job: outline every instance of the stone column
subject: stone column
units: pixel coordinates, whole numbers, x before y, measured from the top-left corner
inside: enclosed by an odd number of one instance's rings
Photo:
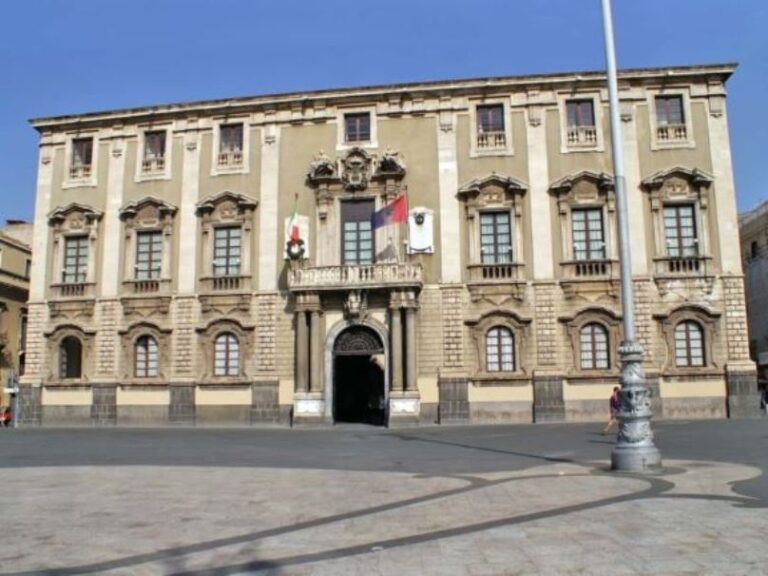
[[[323,370],[324,366],[323,359],[324,354],[322,332],[322,316],[319,309],[310,311],[310,367],[309,390],[312,392],[322,392],[324,388],[323,383]]]
[[[412,392],[417,391],[416,370],[416,319],[415,308],[409,306],[405,311],[406,327],[405,331],[406,339],[406,356],[405,361],[406,367],[405,388],[407,392]]]
[[[309,348],[307,318],[306,311],[302,308],[296,312],[296,362],[295,366],[296,388],[296,392],[300,393],[304,393],[308,392],[309,378],[309,361],[308,354]]]
[[[390,345],[391,363],[392,372],[391,377],[391,392],[396,393],[403,392],[403,354],[402,327],[401,318],[402,312],[398,301],[396,300],[390,305],[390,319],[391,341]]]

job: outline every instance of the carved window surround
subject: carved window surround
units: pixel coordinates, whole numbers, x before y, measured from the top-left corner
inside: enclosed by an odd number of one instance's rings
[[[248,174],[250,171],[250,127],[249,117],[244,116],[235,118],[217,118],[212,121],[211,176],[216,176],[230,174]],[[219,159],[221,138],[221,126],[233,125],[235,124],[242,124],[242,161],[238,164],[221,164]]]
[[[601,102],[601,96],[599,91],[580,93],[570,91],[566,93],[558,93],[557,98],[560,123],[560,136],[561,140],[560,152],[564,154],[582,152],[605,152],[603,128],[603,108]],[[588,100],[592,102],[594,121],[593,130],[589,131],[585,126],[573,127],[568,126],[568,119],[567,106],[568,102],[576,100]],[[589,132],[594,132],[594,138]],[[583,138],[584,134],[588,138]]]
[[[252,359],[254,348],[254,326],[248,326],[229,318],[220,318],[210,322],[204,327],[198,328],[198,366],[197,372],[200,376],[200,384],[205,385],[241,385],[247,383],[249,376],[249,369]],[[223,333],[231,333],[237,338],[239,349],[239,374],[235,376],[214,376],[214,349],[216,338]]]
[[[95,365],[95,330],[86,330],[74,324],[64,324],[57,326],[54,330],[44,333],[48,350],[48,358],[47,369],[43,371],[48,374],[45,385],[68,386],[81,386],[90,382],[90,375],[94,373]],[[63,340],[70,336],[79,339],[81,346],[81,378],[63,378],[59,377],[60,355],[60,346]]]
[[[686,87],[660,89],[646,89],[646,99],[649,115],[649,126],[651,139],[650,144],[651,150],[659,150],[681,148],[696,148],[693,129],[690,89]],[[665,96],[680,97],[683,105],[684,124],[676,130],[685,134],[681,137],[659,138],[659,128],[657,121],[656,98]]]
[[[569,364],[568,379],[597,380],[608,377],[617,377],[620,371],[620,364],[616,353],[623,338],[622,317],[609,309],[598,307],[590,307],[582,310],[573,316],[564,316],[557,319],[564,325],[572,354],[572,358]],[[605,369],[581,369],[581,330],[589,323],[595,323],[604,327],[608,333],[608,359],[609,367]]]
[[[658,280],[685,277],[708,277],[712,275],[711,263],[709,217],[708,211],[710,191],[713,177],[700,170],[680,167],[675,167],[655,173],[641,182],[642,189],[649,195],[654,241],[654,277]],[[664,206],[692,205],[694,209],[694,219],[697,232],[698,252],[697,256],[679,257],[667,256],[664,220]]]
[[[171,372],[171,330],[161,328],[154,324],[147,322],[139,322],[119,332],[121,340],[122,381],[121,385],[158,386],[168,386],[167,378]],[[143,336],[151,336],[157,342],[159,359],[158,375],[154,377],[140,378],[135,376],[136,344],[138,339]]]
[[[523,196],[527,190],[526,184],[514,178],[495,173],[484,178],[473,180],[460,188],[456,196],[464,203],[469,243],[469,262],[466,266],[470,284],[494,284],[524,281],[524,263]],[[480,215],[484,212],[508,212],[510,216],[512,243],[512,258],[510,263],[483,264],[480,248]]]
[[[160,180],[170,180],[172,177],[173,128],[171,125],[157,126],[152,126],[148,125],[139,127],[134,178],[135,182],[140,182]],[[145,166],[146,136],[147,132],[165,132],[165,146],[164,153],[161,159],[156,159]]]
[[[64,172],[65,176],[61,188],[66,189],[84,187],[95,187],[99,184],[97,180],[99,163],[99,147],[100,141],[98,131],[94,131],[71,133],[66,135],[65,146],[65,163]],[[79,176],[73,176],[73,141],[85,138],[93,138],[91,163],[86,172]]]
[[[53,238],[51,285],[54,298],[93,298],[95,294],[95,276],[99,241],[100,223],[103,213],[88,206],[75,203],[58,208],[49,213],[48,220]],[[85,281],[74,283],[62,283],[65,258],[65,245],[67,237],[87,237],[88,241],[87,268]]]
[[[202,273],[200,279],[200,289],[204,292],[234,292],[251,291],[253,226],[257,201],[243,194],[226,191],[209,197],[197,204],[197,213],[200,223],[202,238]],[[239,227],[241,231],[240,246],[240,273],[235,276],[213,276],[214,232],[217,227],[232,227]]]
[[[129,292],[136,295],[149,295],[157,293],[169,293],[171,284],[174,224],[174,217],[177,210],[175,206],[153,197],[146,197],[140,200],[129,202],[122,207],[119,214],[123,224],[124,235],[125,240],[123,250],[124,276],[123,287]],[[162,233],[162,255],[160,277],[156,279],[146,279],[140,280],[136,278],[136,261],[137,237],[140,232],[153,232],[158,231]]]
[[[504,311],[493,311],[478,318],[466,321],[466,323],[470,328],[475,345],[477,362],[473,380],[480,385],[484,383],[489,384],[505,381],[524,380],[530,378],[529,347],[527,343],[532,341],[532,336],[530,332],[531,319],[521,317],[512,312]],[[510,329],[514,337],[514,371],[498,372],[491,372],[487,371],[486,346],[486,338],[489,331],[497,326]]]
[[[344,152],[352,150],[356,148],[375,149],[379,147],[378,136],[376,106],[364,106],[361,107],[337,108],[336,113],[337,136],[336,149],[337,152]],[[346,125],[345,120],[345,115],[352,114],[359,114],[362,113],[368,113],[370,122],[370,139],[367,141],[351,142],[347,143],[345,129]]]
[[[470,158],[490,156],[514,156],[514,148],[510,104],[510,97],[497,97],[494,98],[470,99],[469,104],[470,130]],[[493,133],[485,135],[503,142],[497,145],[492,142],[487,142],[485,147],[479,141],[477,111],[478,106],[492,106],[501,104],[503,111],[504,132],[497,135]]]
[[[702,306],[688,304],[677,308],[666,314],[655,314],[653,318],[658,321],[660,330],[666,347],[666,354],[665,361],[662,367],[663,375],[699,375],[709,373],[722,373],[722,363],[714,357],[714,343],[718,336],[720,329],[720,313],[712,311]],[[675,352],[675,328],[681,321],[691,320],[696,322],[703,328],[704,366],[692,367],[677,366]]]
[[[375,200],[375,209],[378,210],[396,198],[403,190],[402,183],[406,175],[406,165],[401,155],[388,147],[382,154],[371,154],[361,147],[352,147],[340,156],[333,159],[320,150],[311,163],[305,183],[314,191],[316,204],[315,224],[316,236],[315,241],[311,243],[315,249],[314,259],[310,256],[313,266],[339,266],[341,258],[340,242],[342,237],[341,202],[347,200],[370,199]],[[388,226],[376,229],[374,246],[385,247],[391,243],[396,250],[400,250],[400,226]]]

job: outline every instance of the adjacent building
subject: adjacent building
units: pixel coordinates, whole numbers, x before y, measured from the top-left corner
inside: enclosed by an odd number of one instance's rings
[[[27,316],[26,304],[29,292],[29,281],[31,266],[31,249],[27,242],[31,239],[32,225],[19,221],[10,221],[4,228],[0,229],[0,407],[10,406],[10,396],[4,391],[11,377],[17,377],[25,372],[25,351]]]
[[[297,93],[147,107],[31,120],[40,137],[26,372],[22,380],[23,420],[29,423],[155,424],[368,422],[372,423],[573,421],[603,419],[619,369],[615,352],[622,337],[615,208],[605,76],[596,72],[419,83]],[[755,366],[749,356],[742,268],[726,112],[725,84],[735,68],[734,64],[622,71],[619,76],[638,331],[659,417],[676,418],[742,416],[757,410]]]
[[[756,360],[764,380],[768,380],[768,200],[751,210],[739,216],[740,235],[744,267],[751,357]]]

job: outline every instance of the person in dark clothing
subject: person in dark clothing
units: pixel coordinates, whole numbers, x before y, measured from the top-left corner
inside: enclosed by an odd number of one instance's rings
[[[607,423],[602,432],[603,435],[607,434],[613,426],[613,425],[618,423],[616,417],[620,407],[620,398],[619,393],[620,389],[617,385],[613,388],[613,392],[609,400],[609,404],[610,414],[609,419]]]

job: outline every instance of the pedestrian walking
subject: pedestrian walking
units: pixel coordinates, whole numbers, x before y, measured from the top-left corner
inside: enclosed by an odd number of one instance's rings
[[[609,419],[607,423],[602,432],[603,435],[607,434],[609,431],[617,421],[616,417],[620,406],[620,398],[619,393],[620,389],[617,385],[613,388],[613,392],[609,400],[609,404],[610,414]]]

